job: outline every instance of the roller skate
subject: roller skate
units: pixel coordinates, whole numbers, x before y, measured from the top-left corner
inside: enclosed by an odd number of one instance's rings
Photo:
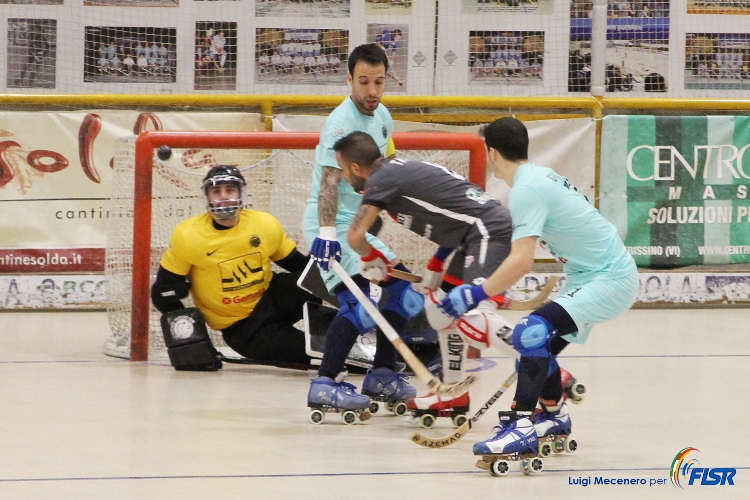
[[[568,453],[574,452],[577,448],[577,443],[575,439],[570,438],[572,427],[567,405],[563,403],[558,411],[554,412],[541,411],[535,412],[531,419],[535,427],[538,439],[538,456],[545,458],[554,453],[560,453],[564,451]]]
[[[325,412],[342,413],[342,419],[345,424],[350,425],[354,423],[358,417],[361,422],[371,419],[370,408],[370,397],[356,393],[356,387],[343,381],[345,375],[340,374],[335,380],[328,377],[320,376],[312,380],[308,396],[308,406],[311,410],[310,420],[314,425],[324,422]]]
[[[482,442],[475,443],[472,452],[482,458],[475,463],[476,467],[487,471],[494,476],[501,476],[507,474],[509,470],[509,461],[519,461],[521,470],[525,474],[534,474],[542,471],[544,466],[542,458],[537,456],[538,446],[537,433],[532,422],[528,417],[519,415],[514,411],[500,411],[498,415],[500,420],[499,424],[493,429],[496,433],[494,437]]]
[[[376,413],[379,409],[378,401],[384,403],[387,410],[398,416],[402,416],[406,413],[407,407],[405,401],[416,396],[416,389],[407,383],[408,376],[404,374],[395,372],[385,367],[369,369],[364,380],[362,394],[371,398],[369,405],[369,409],[370,413]]]
[[[584,384],[580,382],[566,370],[560,367],[562,385],[565,399],[570,401],[574,404],[580,404],[583,400],[585,396],[586,388]]]
[[[453,398],[436,395],[431,393],[422,397],[409,399],[406,403],[407,409],[411,410],[413,416],[421,427],[429,428],[434,425],[436,418],[441,417],[451,418],[455,427],[459,427],[467,421],[466,414],[469,410],[469,393],[467,392]]]

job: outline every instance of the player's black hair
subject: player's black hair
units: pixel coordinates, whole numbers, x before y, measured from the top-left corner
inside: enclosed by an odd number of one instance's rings
[[[333,146],[334,151],[341,154],[342,158],[348,162],[356,163],[362,167],[367,168],[371,167],[382,155],[374,139],[368,133],[360,131],[355,131],[340,139]]]
[[[492,148],[496,149],[505,160],[512,161],[522,161],[528,159],[528,147],[529,141],[528,132],[524,124],[515,118],[509,117],[502,117],[483,127],[480,134],[484,136],[486,146],[488,150]]]
[[[375,66],[382,64],[386,72],[387,72],[389,66],[387,56],[384,50],[375,43],[358,45],[351,53],[348,60],[348,70],[350,75],[353,75],[354,69],[358,61],[363,61],[370,65]]]

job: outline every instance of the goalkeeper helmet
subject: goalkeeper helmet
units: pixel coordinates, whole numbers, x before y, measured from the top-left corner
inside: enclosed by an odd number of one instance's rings
[[[246,183],[240,171],[234,165],[218,165],[211,168],[203,180],[203,188],[206,199],[206,206],[209,213],[214,219],[221,220],[230,219],[236,216],[245,204],[246,196]],[[209,195],[209,189],[222,184],[235,184],[239,192],[239,199],[210,200]]]

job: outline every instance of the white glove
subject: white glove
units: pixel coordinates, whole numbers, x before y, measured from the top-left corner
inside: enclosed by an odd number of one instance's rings
[[[443,280],[444,270],[444,261],[435,256],[433,256],[428,263],[425,270],[422,275],[422,280],[419,284],[415,284],[413,288],[418,292],[424,295],[430,292],[433,292],[439,288]]]
[[[366,279],[373,281],[384,281],[388,279],[388,274],[391,269],[390,265],[385,255],[373,247],[370,253],[366,256],[362,256],[358,262],[360,273]]]

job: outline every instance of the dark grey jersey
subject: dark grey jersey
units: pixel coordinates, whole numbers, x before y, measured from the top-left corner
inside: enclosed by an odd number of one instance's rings
[[[364,188],[363,204],[368,204],[387,211],[397,222],[413,232],[425,237],[441,246],[455,248],[461,244],[469,231],[475,226],[499,228],[502,234],[487,235],[505,237],[510,230],[511,222],[509,211],[477,186],[442,166],[428,162],[397,159],[383,160],[367,181]],[[489,213],[495,219],[500,214],[501,221],[493,220],[489,225],[482,223],[482,218]]]

